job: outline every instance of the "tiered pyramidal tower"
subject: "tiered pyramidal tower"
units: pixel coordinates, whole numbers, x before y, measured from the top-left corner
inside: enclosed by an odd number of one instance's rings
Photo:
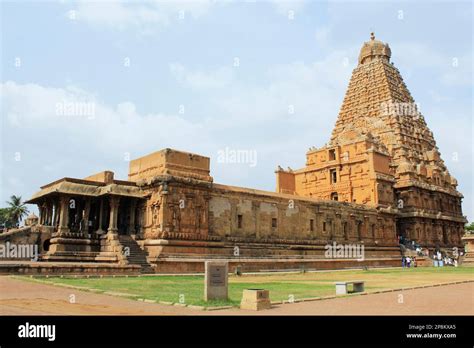
[[[398,69],[390,62],[391,52],[389,45],[375,39],[373,32],[369,41],[364,43],[361,49],[357,66],[354,70],[329,143],[321,149],[311,148],[307,153],[306,167],[296,171],[277,169],[277,192],[376,206],[385,210],[395,210],[397,214],[397,234],[429,246],[460,246],[465,221],[461,208],[462,194],[457,191],[457,181],[450,174],[440,155],[434,138],[402,78]]]

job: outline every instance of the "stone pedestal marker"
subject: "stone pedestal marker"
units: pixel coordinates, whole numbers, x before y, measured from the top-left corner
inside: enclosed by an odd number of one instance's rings
[[[204,297],[205,301],[219,299],[228,300],[228,262],[222,261],[205,261],[205,280]]]
[[[240,308],[243,309],[252,310],[259,311],[257,310],[270,309],[271,307],[271,303],[269,294],[269,290],[259,289],[244,289]]]

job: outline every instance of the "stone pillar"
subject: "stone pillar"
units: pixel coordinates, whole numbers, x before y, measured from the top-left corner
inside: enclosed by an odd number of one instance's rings
[[[258,202],[252,201],[252,208],[254,217],[255,229],[255,238],[257,238],[257,240],[260,236],[260,202]]]
[[[118,232],[117,223],[119,204],[120,202],[120,197],[114,196],[110,196],[109,200],[110,206],[110,217],[109,221],[108,234],[107,232],[108,237],[113,237],[110,239],[117,239],[113,236],[118,236]]]
[[[139,228],[137,232],[140,234],[140,238],[144,238],[145,236],[145,230],[149,225],[146,220],[149,219],[148,209],[147,208],[147,204],[144,202],[140,202],[138,213],[138,224]]]
[[[234,235],[236,232],[237,230],[237,234],[240,235],[240,232],[238,228],[237,227],[237,223],[236,219],[238,210],[237,209],[237,205],[234,200],[230,200],[230,231],[231,235]]]
[[[46,203],[44,203],[43,206],[42,221],[42,225],[46,226],[47,224],[47,219],[48,211]]]
[[[134,199],[132,199],[130,203],[130,213],[129,230],[129,235],[136,234],[135,227],[135,223],[136,205],[136,200]]]
[[[172,215],[170,217],[170,213],[172,214],[172,211],[168,205],[168,193],[167,189],[162,189],[164,190],[160,193],[162,194],[162,199],[160,208],[159,213],[159,220],[161,223],[161,229],[159,228],[162,232],[170,232],[172,229]]]
[[[38,204],[38,209],[39,215],[38,224],[41,225],[42,225],[42,221],[43,215],[42,208],[40,204]]]
[[[83,214],[82,219],[82,226],[83,232],[82,230],[83,236],[87,238],[89,233],[89,221],[90,209],[91,203],[89,198],[85,198],[85,202]]]
[[[69,232],[68,224],[69,214],[68,215],[69,209],[68,205],[69,203],[69,197],[67,196],[61,196],[60,199],[60,209],[59,224],[58,233],[61,234],[67,232]]]
[[[40,216],[39,219],[39,223],[40,225],[44,225],[45,223],[46,210],[45,203],[42,203],[40,207],[39,205],[39,212]]]
[[[357,240],[360,241],[361,241],[363,237],[362,236],[362,221],[358,220],[356,222],[357,236]]]
[[[98,235],[104,234],[105,231],[102,228],[103,223],[103,219],[104,213],[103,214],[104,208],[104,202],[103,198],[100,198],[99,211],[99,215],[98,228],[96,232]]]
[[[75,223],[74,228],[75,232],[79,232],[80,228],[81,220],[82,222],[84,204],[83,204],[81,199],[77,198],[79,199],[74,200],[76,201],[76,213],[74,217],[74,221]]]
[[[57,225],[58,217],[58,204],[57,200],[54,200],[53,203],[53,211],[52,224],[50,224],[54,227],[58,226]]]
[[[52,226],[53,224],[53,207],[52,202],[48,202],[47,209],[48,212],[47,217],[47,224],[48,226]]]
[[[208,236],[209,234],[209,207],[210,195],[206,192],[203,196],[203,208],[201,214],[202,214],[201,227],[201,231],[203,235]]]

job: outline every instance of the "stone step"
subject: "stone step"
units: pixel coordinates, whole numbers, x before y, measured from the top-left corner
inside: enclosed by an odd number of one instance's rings
[[[140,273],[147,274],[154,273],[153,267],[148,263],[147,258],[147,253],[145,250],[141,249],[137,242],[128,236],[119,236],[119,240],[122,246],[127,248],[129,253],[127,260],[130,264],[135,265],[139,265],[141,268]]]

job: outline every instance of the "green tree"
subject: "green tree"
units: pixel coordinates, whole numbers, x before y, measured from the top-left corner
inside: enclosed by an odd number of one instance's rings
[[[474,233],[474,222],[471,222],[468,226],[466,223],[465,230],[470,231],[470,233]]]
[[[13,227],[14,224],[12,223],[11,216],[10,208],[0,208],[0,228],[6,227],[4,228],[9,228]]]
[[[29,212],[28,209],[25,204],[22,200],[21,196],[17,196],[13,195],[10,197],[10,201],[5,202],[10,206],[6,209],[9,209],[11,222],[16,226]]]

